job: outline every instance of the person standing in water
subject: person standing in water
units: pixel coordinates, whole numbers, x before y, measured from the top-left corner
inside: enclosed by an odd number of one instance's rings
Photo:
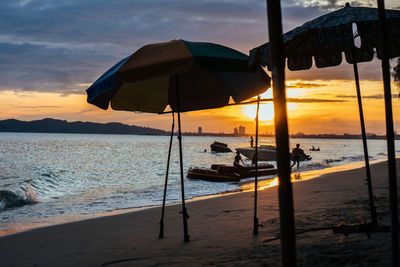
[[[242,167],[240,163],[240,160],[244,165],[244,163],[240,155],[240,153],[241,152],[237,151],[235,156],[233,166],[241,168]]]
[[[289,167],[292,168],[297,162],[297,169],[299,168],[299,164],[300,158],[302,155],[306,157],[306,158],[308,157],[300,147],[300,144],[296,144],[296,146],[292,151],[292,155],[291,153],[293,164]]]
[[[254,141],[252,135],[250,138],[250,146],[253,147]]]

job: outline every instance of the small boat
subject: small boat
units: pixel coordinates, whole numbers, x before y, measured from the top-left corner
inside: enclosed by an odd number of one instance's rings
[[[188,178],[205,180],[219,182],[232,182],[238,181],[242,178],[247,178],[255,176],[255,165],[243,165],[240,167],[230,165],[220,164],[214,164],[209,168],[202,168],[192,167],[188,169],[187,176]],[[272,164],[265,163],[263,164],[259,164],[257,171],[258,176],[274,175],[277,171]]]
[[[210,145],[211,151],[224,153],[227,152],[232,152],[232,151],[228,146],[227,144],[221,142],[217,142],[215,141],[214,143]]]
[[[276,151],[275,146],[269,145],[260,145],[258,148],[258,160],[261,161],[275,161],[276,159]],[[255,148],[253,147],[246,147],[244,148],[236,148],[236,152],[237,151],[249,159],[252,159],[255,152]]]
[[[258,147],[258,161],[276,161],[276,150],[275,146],[271,145],[262,145]],[[249,159],[253,158],[255,152],[255,148],[253,147],[246,147],[244,148],[236,148],[236,152],[237,151]],[[300,157],[300,161],[309,160],[313,159],[308,155],[301,155]]]

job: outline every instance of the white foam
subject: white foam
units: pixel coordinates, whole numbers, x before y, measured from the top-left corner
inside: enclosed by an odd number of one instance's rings
[[[25,190],[24,196],[27,202],[31,203],[35,203],[39,202],[37,196],[35,192],[30,185],[29,183],[26,187],[26,192]]]

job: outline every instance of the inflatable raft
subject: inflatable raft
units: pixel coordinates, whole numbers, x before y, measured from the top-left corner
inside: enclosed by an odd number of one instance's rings
[[[240,174],[234,173],[224,173],[217,171],[219,170],[214,170],[206,168],[204,168],[190,167],[187,173],[187,177],[193,179],[200,179],[209,181],[222,182],[235,182],[239,181],[241,178]]]

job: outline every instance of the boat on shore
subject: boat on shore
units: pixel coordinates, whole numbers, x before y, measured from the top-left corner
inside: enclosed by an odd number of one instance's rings
[[[247,178],[254,177],[256,172],[255,169],[255,165],[252,164],[248,165],[241,165],[241,167],[234,166],[222,164],[213,164],[210,168],[206,168],[190,167],[187,173],[187,177],[193,179],[200,179],[209,181],[220,182],[236,182],[243,178]],[[257,175],[262,176],[273,175],[277,173],[277,171],[272,164],[265,163],[263,164],[258,164]]]
[[[258,148],[258,161],[276,161],[276,150],[275,146],[271,145],[260,145]],[[255,147],[245,147],[243,148],[236,148],[236,151],[245,156],[246,158],[251,159],[253,158],[255,151]],[[301,155],[300,157],[300,161],[311,160],[311,157],[308,155]]]
[[[275,146],[271,145],[260,145],[258,148],[258,161],[275,161],[276,159],[276,151]],[[255,147],[244,147],[242,148],[236,148],[236,151],[245,156],[246,158],[251,159],[253,158],[255,151]]]

